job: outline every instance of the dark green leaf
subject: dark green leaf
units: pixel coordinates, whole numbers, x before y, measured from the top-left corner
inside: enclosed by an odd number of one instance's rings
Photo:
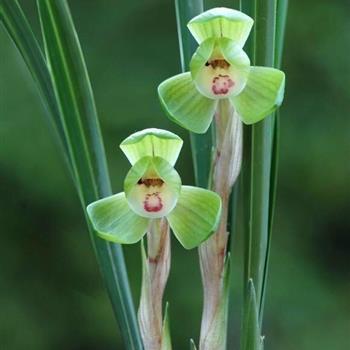
[[[111,193],[102,140],[90,85],[80,47],[66,1],[39,1],[39,6],[50,69],[48,69],[44,57],[27,20],[17,1],[13,0],[0,0],[0,18],[22,56],[39,87],[42,96],[50,112],[50,116],[57,130],[64,147],[79,194],[84,209],[89,202]],[[94,234],[90,227],[91,237],[115,312],[119,321],[126,345],[128,349],[142,349],[128,282],[123,254],[120,246],[108,243],[100,239]]]
[[[178,35],[179,39],[181,63],[182,72],[188,71],[191,58],[198,45],[188,29],[187,24],[189,20],[203,11],[203,0],[175,0]],[[208,187],[208,181],[211,165],[212,141],[212,128],[211,126],[205,134],[200,134],[190,133],[191,144],[194,167],[195,179],[196,185],[206,188]]]
[[[272,221],[274,207],[277,172],[278,126],[275,121],[275,116],[271,115],[261,122],[250,127],[246,126],[244,130],[244,146],[245,152],[243,162],[243,192],[245,193],[244,214],[245,260],[244,282],[246,286],[251,278],[255,281],[256,292],[256,302],[258,306],[258,314],[260,326],[262,322],[264,296],[266,284],[268,260],[271,238]],[[283,39],[279,35],[280,31],[276,29],[276,18],[277,0],[242,0],[242,9],[255,19],[255,24],[253,37],[248,44],[249,55],[254,64],[273,67],[278,63]],[[253,326],[243,322],[243,345],[249,340],[248,329]],[[279,17],[286,15],[278,13],[278,25],[285,27]],[[245,288],[245,299],[249,298],[249,291]],[[278,41],[276,46],[276,35]]]
[[[69,155],[72,163],[73,172],[83,207],[95,200],[110,194],[111,190],[103,144],[91,87],[84,60],[71,15],[66,1],[56,0],[38,0],[38,5],[47,61],[55,93],[68,146]],[[119,245],[108,243],[100,239],[92,232],[91,236],[105,279],[126,345],[127,349],[142,349],[142,345],[128,283],[122,250]]]
[[[278,171],[279,147],[279,140],[280,134],[279,130],[280,126],[280,111],[278,110],[275,115],[275,122],[273,135],[272,156],[270,188],[269,222],[268,235],[267,251],[264,270],[264,274],[262,292],[262,298],[260,306],[260,314],[262,318],[263,313],[265,292],[266,292],[266,285],[268,268],[272,233],[273,227],[273,223],[277,189]],[[276,34],[275,57],[275,67],[281,68],[283,47],[288,8],[288,0],[277,0],[276,23]]]
[[[254,285],[252,280],[249,280],[248,283],[247,294],[248,294],[245,302],[244,328],[246,332],[246,336],[242,338],[242,344],[241,346],[242,350],[262,350],[263,346],[263,338],[261,337],[261,333],[259,323],[259,313]]]

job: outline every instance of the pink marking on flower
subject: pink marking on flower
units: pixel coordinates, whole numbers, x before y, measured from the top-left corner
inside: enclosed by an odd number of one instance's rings
[[[234,82],[233,81],[229,76],[230,75],[223,75],[219,74],[219,76],[217,76],[213,79],[212,84],[212,90],[215,95],[224,95],[228,93],[230,89],[230,88],[234,86]]]
[[[144,209],[148,212],[158,212],[163,208],[163,204],[158,192],[154,192],[146,195],[145,200],[143,203],[144,205]]]

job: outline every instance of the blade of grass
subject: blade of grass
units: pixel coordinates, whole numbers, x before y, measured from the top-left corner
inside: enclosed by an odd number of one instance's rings
[[[245,310],[246,310],[244,317],[245,317],[244,321],[246,325],[246,328],[248,335],[245,340],[245,342],[242,346],[243,350],[263,350],[263,339],[261,336],[258,313],[259,313],[258,306],[256,303],[256,295],[254,285],[252,280],[248,280],[248,294],[246,300]]]
[[[27,21],[17,1],[9,0],[0,0],[1,18],[10,35],[23,57],[51,111],[51,116],[56,126],[70,161],[71,168],[84,210],[87,203],[110,194],[111,192],[103,145],[101,137],[92,93],[85,65],[68,7],[65,1],[40,1],[39,6],[45,23],[44,36],[50,40],[47,50],[51,59],[50,66],[55,85],[53,90],[50,76],[44,59],[39,46]],[[114,310],[119,323],[124,340],[127,349],[142,349],[142,344],[140,338],[130,291],[122,249],[119,245],[111,244],[97,238],[89,226],[92,241]],[[66,73],[57,85],[58,71]],[[66,46],[63,51],[57,52],[62,49],[59,44],[63,41]]]
[[[280,109],[275,114],[275,122],[273,135],[272,158],[271,170],[270,191],[269,220],[268,235],[267,250],[264,270],[263,279],[262,296],[260,306],[260,317],[262,318],[264,306],[264,302],[266,290],[266,286],[268,271],[271,243],[275,206],[276,202],[278,175],[279,151],[280,125]],[[275,57],[275,68],[281,68],[283,50],[288,8],[288,0],[277,0],[276,19],[276,34]]]
[[[71,15],[66,1],[48,0],[38,0],[38,7],[45,46],[45,50],[51,77],[69,147],[69,151],[83,207],[102,196],[110,195],[111,191],[103,145],[94,100],[90,83],[82,53]],[[101,267],[105,275],[109,293],[118,318],[121,331],[124,337],[125,346],[129,349],[142,349],[142,345],[133,304],[131,297],[122,250],[119,245],[107,243],[99,238],[90,230]]]
[[[245,245],[245,268],[244,275],[245,297],[247,297],[248,280],[252,279],[256,288],[257,305],[261,311],[263,290],[265,283],[266,272],[265,265],[267,260],[269,245],[269,240],[270,190],[273,137],[275,118],[273,114],[261,122],[249,127],[245,127],[244,143],[243,180],[245,202],[244,207],[244,236],[246,240]],[[274,66],[275,46],[276,6],[276,0],[242,0],[242,10],[254,18],[255,22],[252,37],[248,46],[248,51],[254,65]],[[247,336],[246,330],[243,330],[243,337]],[[260,324],[263,314],[259,314]]]
[[[176,17],[177,21],[178,38],[180,47],[180,55],[182,72],[188,71],[189,63],[194,52],[197,46],[197,44],[187,28],[187,24],[189,20],[203,11],[203,0],[175,0]],[[196,185],[202,187],[207,188],[211,164],[212,142],[212,127],[203,135],[190,133],[191,146],[193,159],[195,178]]]

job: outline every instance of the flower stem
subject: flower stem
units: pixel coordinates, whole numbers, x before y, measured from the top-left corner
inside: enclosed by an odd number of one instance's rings
[[[148,256],[146,256],[144,247],[142,244],[142,258],[143,270],[141,294],[138,316],[141,334],[145,350],[171,350],[169,339],[163,339],[166,332],[163,325],[162,304],[163,296],[169,274],[170,268],[171,253],[170,248],[170,232],[167,220],[164,218],[152,220],[150,224],[147,236],[147,246]]]
[[[200,340],[200,350],[219,350],[226,349],[227,307],[221,307],[228,302],[224,287],[226,283],[225,279],[229,278],[225,273],[226,251],[229,233],[227,227],[230,195],[234,184],[240,171],[242,155],[242,124],[240,120],[228,100],[220,100],[215,118],[216,136],[215,142],[216,146],[215,155],[213,161],[213,178],[211,186],[222,198],[222,216],[216,233],[208,240],[201,245],[199,249],[199,253],[204,293],[204,300]]]

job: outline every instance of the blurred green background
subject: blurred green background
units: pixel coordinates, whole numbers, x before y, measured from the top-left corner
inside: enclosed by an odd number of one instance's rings
[[[264,326],[267,350],[342,350],[350,348],[350,66],[350,2],[342,0],[290,1],[284,62],[287,79],[286,97],[282,111],[279,187]],[[45,112],[31,78],[19,55],[4,30],[0,27],[0,216],[1,227],[0,248],[0,350],[56,350],[123,349],[119,332],[100,278],[75,190],[45,116]],[[185,145],[177,166],[185,184],[194,183],[187,133],[166,119],[157,101],[156,86],[164,79],[179,72],[180,67],[173,1],[153,0],[136,1],[94,0],[71,0],[70,4],[89,70],[101,122],[114,190],[119,192],[129,164],[117,146],[130,133],[150,126],[168,129],[184,137]],[[187,349],[189,337],[198,338],[201,308],[201,288],[196,251],[185,251],[173,240],[173,262],[166,297],[170,302],[171,326],[175,350]],[[238,232],[235,238],[232,310],[234,314],[230,322],[230,350],[238,343],[239,334],[241,267],[241,238]],[[140,282],[139,245],[124,248],[135,302],[138,302]],[[34,0],[24,0],[23,5],[39,36],[39,29]],[[231,6],[229,1],[207,1],[207,7],[222,5]]]

